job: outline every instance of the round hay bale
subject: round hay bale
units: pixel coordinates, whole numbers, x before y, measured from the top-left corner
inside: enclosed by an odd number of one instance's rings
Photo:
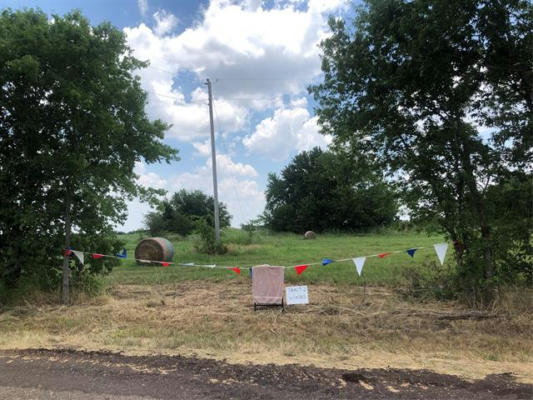
[[[135,256],[138,265],[158,265],[157,261],[162,261],[169,262],[173,260],[174,250],[172,243],[165,238],[157,237],[152,238],[147,238],[140,241],[136,247],[135,252]]]
[[[316,234],[312,231],[307,231],[306,233],[305,231],[304,238],[307,239],[311,240],[316,239]]]

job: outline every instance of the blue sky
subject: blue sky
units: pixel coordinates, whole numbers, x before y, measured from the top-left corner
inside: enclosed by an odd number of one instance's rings
[[[66,1],[2,0],[0,6],[13,8],[38,7],[48,14],[63,14],[77,7],[95,25],[106,20],[123,30],[137,58],[150,61],[150,67],[138,72],[149,99],[146,109],[151,118],[159,118],[173,125],[166,135],[165,142],[179,149],[181,160],[170,165],[137,163],[136,171],[142,184],[165,189],[171,193],[183,188],[200,190],[212,195],[212,183],[209,147],[209,119],[205,79],[210,78],[213,83],[220,200],[225,203],[233,216],[232,225],[238,226],[261,213],[264,207],[264,191],[268,172],[278,172],[297,152],[317,146],[326,148],[331,139],[320,134],[306,87],[320,79],[320,61],[318,43],[328,35],[327,20],[329,15],[338,16],[350,11],[345,0],[206,0],[202,1],[140,0],[72,0]],[[128,231],[139,228],[150,207],[137,201],[129,202],[129,217],[124,226],[117,229]]]

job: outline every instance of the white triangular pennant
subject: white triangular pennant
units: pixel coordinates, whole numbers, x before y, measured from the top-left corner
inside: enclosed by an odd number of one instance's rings
[[[215,268],[216,266],[216,264],[209,264],[207,265],[206,266],[206,267],[211,268]]]
[[[444,259],[447,251],[448,245],[447,243],[437,243],[439,244],[434,244],[434,247],[438,257],[441,264],[442,265],[443,265]]]
[[[367,257],[360,257],[358,258],[353,258],[353,261],[355,265],[359,276],[361,276],[362,271],[366,258]]]
[[[80,251],[72,250],[72,252],[78,259],[83,266],[84,264],[84,253]]]

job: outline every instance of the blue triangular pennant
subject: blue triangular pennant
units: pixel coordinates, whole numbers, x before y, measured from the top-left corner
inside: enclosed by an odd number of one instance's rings
[[[406,251],[413,259],[415,252],[419,249],[414,248],[406,250]]]
[[[116,257],[121,258],[125,258],[123,259],[127,258],[127,251],[124,247],[122,250],[122,253],[116,254]]]
[[[325,257],[322,261],[322,265],[324,266],[330,264],[334,262],[333,260],[326,258]]]

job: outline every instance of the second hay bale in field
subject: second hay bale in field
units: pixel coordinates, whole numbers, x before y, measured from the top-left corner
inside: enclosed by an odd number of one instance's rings
[[[150,265],[155,264],[151,261],[159,262],[163,261],[168,262],[172,261],[174,253],[173,244],[165,238],[157,237],[143,239],[139,242],[135,250],[135,256],[138,265]]]
[[[312,231],[306,231],[304,235],[304,239],[306,239],[311,240],[316,238],[316,234]]]

